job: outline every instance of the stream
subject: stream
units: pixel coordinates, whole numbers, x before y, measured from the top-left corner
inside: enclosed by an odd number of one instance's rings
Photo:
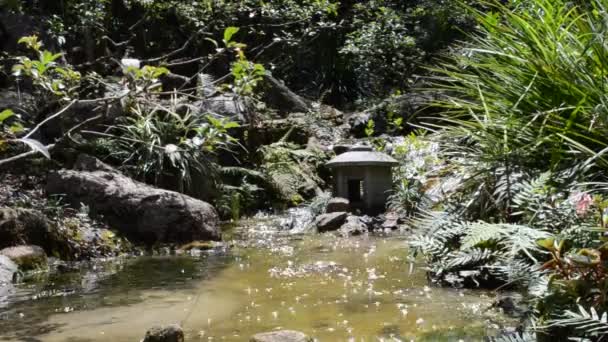
[[[285,216],[260,216],[240,222],[227,230],[224,246],[205,251],[191,251],[182,255],[133,257],[116,260],[100,261],[48,275],[15,286],[11,295],[0,298],[0,341],[61,341],[78,342],[101,341],[139,341],[149,328],[157,324],[181,323],[186,335],[186,341],[247,341],[252,334],[279,329],[299,330],[322,341],[479,341],[517,323],[490,308],[494,298],[491,292],[430,287],[421,264],[410,265],[407,259],[406,235],[396,233],[380,236],[337,237],[330,234],[295,234],[283,231]]]

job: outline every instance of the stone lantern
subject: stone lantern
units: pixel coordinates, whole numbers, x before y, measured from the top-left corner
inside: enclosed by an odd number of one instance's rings
[[[349,199],[351,210],[359,210],[363,213],[372,215],[384,212],[386,208],[387,199],[392,188],[392,167],[399,165],[395,159],[384,153],[374,151],[370,146],[354,146],[348,151],[337,156],[331,160],[326,164],[333,172],[333,196]]]

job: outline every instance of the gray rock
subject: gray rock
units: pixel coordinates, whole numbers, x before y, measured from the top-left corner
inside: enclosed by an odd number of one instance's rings
[[[286,113],[301,112],[306,113],[312,108],[305,100],[291,90],[282,82],[273,77],[270,73],[267,73],[264,80],[265,82],[264,102],[272,108],[277,110],[282,113]]]
[[[13,262],[9,257],[0,254],[0,288],[6,285],[11,283],[14,279],[15,274],[18,272],[18,265]]]
[[[339,212],[346,212],[350,211],[350,203],[348,199],[343,198],[339,197],[336,197],[329,200],[326,207],[326,212],[328,213]]]
[[[177,324],[173,324],[165,327],[157,326],[159,327],[154,327],[148,330],[142,342],[184,342],[184,333],[181,327]]]
[[[334,231],[341,227],[344,223],[348,215],[346,212],[335,212],[333,213],[329,213],[318,216],[315,220],[315,224],[319,232]]]
[[[349,215],[346,219],[346,222],[342,225],[338,231],[340,235],[345,236],[353,236],[365,234],[369,231],[370,220],[366,219],[365,217],[361,217],[353,215]]]
[[[210,204],[176,192],[160,189],[135,181],[101,162],[97,162],[102,165],[98,170],[60,170],[49,174],[46,191],[51,194],[64,194],[69,202],[76,206],[82,203],[88,205],[93,213],[101,215],[112,226],[131,239],[151,244],[159,242],[188,242],[198,240],[219,240],[221,237],[218,214]]]
[[[246,104],[235,94],[221,94],[223,95],[218,95],[205,100],[204,102],[200,103],[201,112],[205,111],[213,113],[220,116],[227,117],[240,121],[244,121],[246,119],[241,114],[245,112]]]
[[[251,337],[250,342],[311,342],[314,340],[301,332],[288,330],[282,330],[280,331],[270,332],[257,334]]]
[[[7,257],[17,265],[20,269],[24,271],[44,269],[48,268],[48,262],[46,254],[41,247],[32,245],[24,245],[22,246],[10,247],[0,250],[0,255]]]
[[[398,228],[399,224],[399,219],[400,219],[399,215],[395,212],[390,212],[385,215],[385,216],[384,220],[380,228],[394,230]]]

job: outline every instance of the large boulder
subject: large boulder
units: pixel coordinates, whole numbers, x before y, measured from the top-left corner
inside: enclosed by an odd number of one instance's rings
[[[350,211],[350,203],[348,199],[343,198],[339,197],[336,197],[329,200],[326,207],[326,212],[328,213],[339,212],[346,212]]]
[[[45,251],[41,247],[32,245],[24,245],[20,246],[10,247],[0,250],[0,255],[7,257],[17,265],[20,270],[26,271],[44,269],[48,268],[48,260]]]
[[[196,240],[217,240],[221,239],[218,214],[210,204],[176,192],[160,189],[135,181],[106,165],[87,156],[80,156],[75,166],[76,170],[59,170],[50,174],[47,183],[47,191],[52,194],[63,194],[71,204],[78,206],[82,203],[89,206],[92,212],[102,216],[111,225],[131,239],[151,244],[159,242],[188,242]]]
[[[13,262],[9,257],[0,254],[0,288],[13,282],[15,274],[18,272],[18,265]]]
[[[319,232],[335,231],[341,227],[344,223],[348,215],[346,212],[333,212],[335,213],[330,213],[319,215],[315,220],[315,224]]]
[[[314,340],[305,334],[301,332],[289,330],[281,330],[277,331],[257,334],[251,337],[250,342],[311,342]]]
[[[173,324],[165,327],[157,326],[159,327],[154,327],[147,331],[145,336],[142,342],[184,342],[184,333],[181,327],[177,324]]]

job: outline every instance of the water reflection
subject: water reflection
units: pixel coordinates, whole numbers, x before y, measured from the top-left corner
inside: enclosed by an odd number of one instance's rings
[[[146,257],[125,260],[52,277],[45,282],[18,287],[19,294],[11,305],[0,314],[0,336],[6,340],[39,341],[138,341],[153,324],[182,323],[190,340],[244,341],[254,333],[280,328],[300,330],[323,341],[438,341],[481,340],[505,324],[512,323],[488,309],[492,300],[488,293],[434,288],[428,288],[424,272],[418,269],[411,274],[405,262],[404,237],[375,237],[339,238],[328,235],[297,236],[279,231],[284,218],[266,217],[240,223],[231,235],[234,239],[229,250],[218,249],[202,253],[198,256]],[[36,300],[25,300],[35,295]]]

